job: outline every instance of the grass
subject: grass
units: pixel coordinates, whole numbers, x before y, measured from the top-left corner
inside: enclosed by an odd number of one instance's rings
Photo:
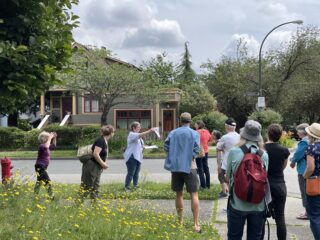
[[[1,151],[0,154],[0,158],[6,157],[19,158],[36,158],[37,156],[37,151]],[[55,150],[51,152],[51,157],[54,158],[60,157],[58,158],[69,157],[76,158],[77,150]],[[166,156],[165,152],[164,151],[160,151],[154,152],[151,150],[145,150],[144,153],[144,157],[150,157],[165,158]],[[110,158],[122,158],[122,153],[113,151],[115,152],[110,152],[109,157]],[[213,148],[209,150],[209,155],[212,155],[211,156],[216,154],[216,152]]]
[[[44,189],[37,198],[33,193],[33,182],[20,183],[17,181],[16,185],[8,189],[0,188],[0,235],[2,239],[31,239],[35,240],[46,239],[134,239],[220,239],[216,229],[214,229],[211,223],[202,224],[203,234],[198,234],[191,231],[192,227],[191,219],[187,219],[183,226],[177,224],[176,215],[167,213],[151,202],[144,199],[149,198],[153,199],[162,197],[166,199],[173,199],[174,195],[170,193],[169,184],[145,183],[142,185],[140,190],[134,191],[128,194],[123,191],[122,184],[110,184],[101,186],[101,198],[96,202],[86,201],[82,204],[77,198],[78,185],[54,184],[54,191],[56,195],[55,200],[51,201],[44,195]],[[200,197],[216,198],[218,186],[214,186],[212,190],[200,192]]]

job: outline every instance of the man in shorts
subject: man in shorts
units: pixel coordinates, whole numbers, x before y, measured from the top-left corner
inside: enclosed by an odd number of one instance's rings
[[[227,161],[229,153],[232,147],[233,147],[238,143],[240,139],[240,135],[235,131],[236,129],[236,122],[231,118],[230,118],[225,121],[225,128],[226,134],[222,136],[218,143],[216,148],[217,152],[218,177],[221,187],[221,191],[219,194],[219,198],[223,198],[228,196],[228,186],[225,180],[225,176],[227,167]]]
[[[200,134],[190,128],[191,118],[191,114],[185,112],[180,117],[181,127],[178,128],[170,132],[164,144],[164,148],[167,153],[164,168],[172,173],[171,182],[172,190],[176,192],[176,207],[179,223],[183,224],[183,211],[184,207],[183,198],[183,186],[186,185],[186,190],[190,193],[191,199],[191,209],[193,214],[194,222],[193,231],[200,233],[201,231],[199,220],[199,199],[198,197],[199,181],[195,159],[200,150]]]

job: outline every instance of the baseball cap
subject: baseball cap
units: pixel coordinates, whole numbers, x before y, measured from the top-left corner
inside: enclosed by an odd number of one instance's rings
[[[234,119],[232,118],[228,118],[225,122],[226,125],[235,126],[236,126],[236,123]]]

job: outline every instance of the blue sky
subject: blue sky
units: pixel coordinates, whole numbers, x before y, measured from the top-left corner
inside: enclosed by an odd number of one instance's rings
[[[80,17],[80,27],[74,31],[74,37],[76,41],[89,45],[104,46],[111,50],[115,56],[125,61],[138,65],[163,52],[167,52],[167,58],[175,63],[179,61],[184,50],[184,42],[188,41],[194,68],[199,71],[200,65],[209,59],[214,62],[218,62],[222,55],[232,55],[235,50],[235,41],[240,38],[244,39],[251,54],[257,55],[262,38],[274,27],[281,23],[300,19],[304,21],[304,25],[320,25],[319,15],[320,5],[320,0],[283,0],[279,1],[265,0],[142,0],[80,0],[80,4],[73,9]],[[269,36],[264,46],[264,51],[277,47],[282,43],[287,42],[292,34],[296,31],[298,26],[294,24],[289,24],[278,29]]]

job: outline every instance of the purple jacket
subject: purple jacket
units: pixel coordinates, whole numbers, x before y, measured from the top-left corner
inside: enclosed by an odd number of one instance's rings
[[[41,166],[47,167],[49,165],[50,157],[50,151],[55,149],[55,145],[54,144],[50,144],[49,148],[45,148],[45,146],[44,144],[40,144],[38,148],[38,156],[36,162],[36,164],[43,165]]]

